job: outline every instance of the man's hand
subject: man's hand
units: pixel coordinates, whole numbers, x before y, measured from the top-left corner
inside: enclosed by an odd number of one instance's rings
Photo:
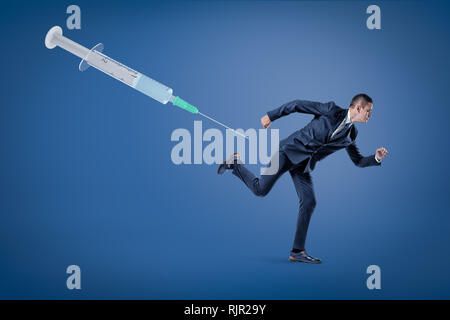
[[[387,156],[388,152],[387,151],[383,146],[382,148],[378,148],[376,151],[376,158],[379,162],[380,161]]]
[[[271,121],[268,115],[266,115],[261,118],[261,123],[264,128],[268,129],[270,126],[271,125]]]

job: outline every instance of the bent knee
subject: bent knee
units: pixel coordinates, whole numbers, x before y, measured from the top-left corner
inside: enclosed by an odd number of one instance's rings
[[[253,192],[256,196],[260,197],[264,197],[269,193],[270,189],[271,188],[266,188],[262,187],[258,184],[253,188]]]
[[[269,192],[269,190],[263,189],[258,189],[260,188],[254,190],[254,194],[259,197],[265,197]]]
[[[253,188],[251,188],[254,194],[259,197],[264,197],[269,193],[270,189],[269,187],[261,186],[260,182],[259,184],[259,179],[253,182]]]

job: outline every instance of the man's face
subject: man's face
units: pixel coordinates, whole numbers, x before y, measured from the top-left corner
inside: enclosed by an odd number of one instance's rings
[[[356,108],[357,114],[355,118],[356,122],[358,122],[367,123],[368,119],[372,117],[371,116],[373,105],[372,103],[365,103],[367,104],[362,103],[358,103],[356,106]]]

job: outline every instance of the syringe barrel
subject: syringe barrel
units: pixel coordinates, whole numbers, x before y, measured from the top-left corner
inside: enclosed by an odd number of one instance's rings
[[[170,88],[154,80],[103,54],[95,50],[89,53],[85,58],[86,62],[90,65],[141,92],[163,104],[166,104],[172,96],[173,90]]]
[[[147,95],[163,104],[167,104],[172,96],[173,90],[170,88],[140,73],[133,83],[133,87],[137,90]]]

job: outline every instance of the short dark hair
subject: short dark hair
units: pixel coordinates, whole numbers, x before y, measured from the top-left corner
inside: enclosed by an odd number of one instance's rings
[[[360,102],[364,101],[363,105],[364,107],[369,103],[373,103],[373,101],[371,97],[370,98],[367,94],[361,93],[354,96],[351,102],[350,107],[354,106]]]

